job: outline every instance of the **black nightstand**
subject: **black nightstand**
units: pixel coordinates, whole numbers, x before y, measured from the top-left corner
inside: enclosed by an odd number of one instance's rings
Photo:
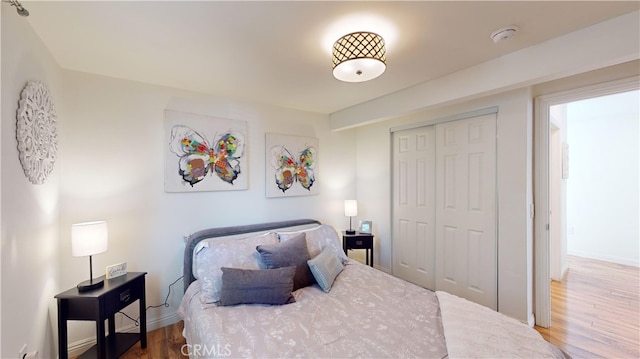
[[[357,232],[354,234],[347,234],[346,231],[342,231],[343,239],[343,248],[346,255],[348,256],[348,249],[366,249],[366,264],[373,267],[374,263],[373,258],[373,234]]]
[[[146,272],[134,272],[108,280],[104,278],[104,286],[98,289],[80,293],[76,287],[56,295],[58,306],[58,331],[59,359],[68,359],[67,340],[67,320],[83,320],[96,321],[97,345],[91,348],[80,356],[80,358],[117,358],[132,346],[140,339],[142,349],[147,347],[145,287],[145,278]],[[137,300],[139,301],[140,323],[140,333],[115,333],[115,314]],[[108,319],[108,326],[109,336],[105,337],[104,319]]]

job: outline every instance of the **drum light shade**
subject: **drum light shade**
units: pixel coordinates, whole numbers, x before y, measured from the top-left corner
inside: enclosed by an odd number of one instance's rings
[[[357,200],[345,200],[345,216],[351,217],[353,216],[357,216]]]
[[[73,224],[71,230],[71,239],[72,255],[76,257],[89,256],[90,277],[89,280],[82,282],[77,285],[79,292],[83,292],[96,289],[102,287],[105,282],[101,279],[94,279],[92,271],[92,255],[102,253],[106,251],[108,246],[108,233],[106,221],[98,221],[94,222],[89,222]]]
[[[349,230],[346,231],[347,234],[355,234],[355,232],[352,228],[352,218],[353,216],[357,216],[357,200],[345,200],[344,205],[345,216],[349,217],[350,221]]]
[[[333,46],[333,74],[336,79],[347,82],[364,82],[375,78],[381,75],[386,69],[386,49],[384,40],[380,35],[370,32],[355,32],[346,35],[337,40]]]
[[[95,222],[90,222],[74,224],[73,223],[71,231],[72,241],[72,255],[75,257],[88,256],[105,252],[108,247],[108,240],[107,221],[97,221]]]

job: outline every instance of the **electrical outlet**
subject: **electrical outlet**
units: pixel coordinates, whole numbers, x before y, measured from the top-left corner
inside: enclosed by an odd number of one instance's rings
[[[27,348],[27,344],[24,344],[20,350],[19,350],[17,359],[22,359],[26,356]]]
[[[29,352],[25,354],[24,359],[37,359],[38,357],[38,352],[37,350],[35,351]]]

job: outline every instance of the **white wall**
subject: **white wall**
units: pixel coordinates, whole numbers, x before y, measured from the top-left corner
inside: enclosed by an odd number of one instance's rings
[[[497,155],[499,196],[498,200],[499,294],[499,311],[522,321],[528,321],[532,311],[531,297],[532,293],[532,223],[529,214],[529,205],[532,201],[531,178],[531,130],[531,95],[528,89],[522,89],[457,105],[434,109],[410,116],[402,117],[357,128],[356,142],[357,182],[357,196],[359,203],[358,218],[372,220],[374,224],[376,266],[390,272],[392,267],[391,238],[391,159],[390,128],[411,123],[417,123],[488,107],[498,106],[498,144]]]
[[[2,322],[2,264],[2,253],[3,241],[0,241],[0,323]],[[2,159],[1,161],[2,145],[3,141],[2,140],[2,122],[0,119],[0,204],[2,198],[2,165],[1,167]],[[0,356],[2,353],[2,325],[0,324]],[[0,35],[1,37],[2,19],[2,7],[0,7]],[[0,237],[2,232],[1,227],[2,210],[2,206],[0,205]],[[0,69],[2,65],[2,48],[0,45]],[[1,117],[3,107],[2,105],[2,101],[0,101],[0,115]],[[1,97],[2,91],[0,87],[0,99]],[[0,80],[2,71],[0,70]]]
[[[568,191],[568,250],[569,254],[631,265],[640,266],[639,253],[640,224],[639,193],[640,180],[639,173],[640,150],[639,143],[640,102],[638,90],[621,94],[574,102],[567,105],[568,129],[568,141],[570,148]]]
[[[29,80],[41,80],[47,84],[56,105],[59,123],[66,117],[64,102],[62,73],[51,56],[34,33],[24,18],[9,9],[1,14],[2,75],[1,150],[1,180],[2,208],[1,213],[2,317],[1,358],[15,358],[23,344],[28,344],[28,350],[38,350],[41,358],[56,357],[54,344],[57,336],[56,305],[53,297],[59,290],[58,259],[59,229],[58,225],[59,201],[60,164],[56,163],[53,172],[44,185],[32,185],[25,176],[18,157],[16,134],[16,113],[21,91]]]
[[[568,267],[567,254],[566,205],[566,179],[562,179],[563,165],[563,145],[567,145],[566,112],[566,104],[561,104],[550,107],[550,120],[549,157],[549,204],[550,214],[549,225],[550,249],[549,268],[551,280],[561,281]]]
[[[2,253],[3,241],[0,241],[0,323],[2,322],[2,264]],[[2,162],[1,158],[2,148],[2,132],[3,134],[1,122],[2,123],[0,116],[0,204],[2,198],[2,168],[1,164]],[[2,325],[0,324],[0,356],[2,353]],[[0,35],[1,37],[2,19],[2,7],[0,7]],[[0,237],[2,232],[1,227],[2,210],[2,206],[0,205]],[[0,45],[0,69],[2,65],[2,48]],[[0,115],[1,117],[3,107],[2,105],[2,101],[0,101]],[[0,87],[0,99],[1,97],[2,91]],[[0,80],[2,71],[0,70]]]

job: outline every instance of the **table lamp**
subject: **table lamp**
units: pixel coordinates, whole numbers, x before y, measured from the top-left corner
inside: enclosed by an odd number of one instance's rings
[[[77,286],[79,292],[83,292],[102,287],[104,283],[103,279],[97,280],[93,280],[92,265],[92,255],[102,253],[106,251],[108,246],[108,234],[106,221],[97,221],[93,222],[89,222],[73,224],[71,229],[72,247],[72,254],[74,257],[89,256],[90,276],[89,280],[81,282]]]
[[[350,223],[349,230],[346,231],[346,234],[355,234],[355,230],[352,229],[352,218],[353,216],[357,216],[357,200],[345,200],[345,216],[348,216],[350,219]]]

